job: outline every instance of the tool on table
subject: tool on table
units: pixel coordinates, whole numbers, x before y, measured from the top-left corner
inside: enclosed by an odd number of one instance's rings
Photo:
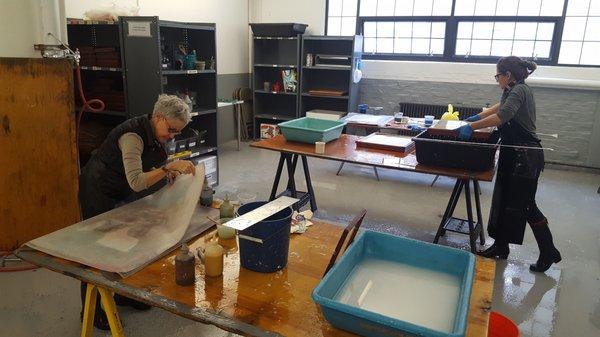
[[[213,242],[208,244],[205,248],[199,248],[197,252],[198,256],[201,261],[205,266],[205,272],[206,276],[212,277],[216,277],[220,276],[223,272],[223,261],[225,253],[225,250],[222,246],[215,242]]]
[[[468,145],[478,147],[498,147],[517,148],[526,149],[539,150],[543,150],[554,151],[553,148],[526,146],[511,145],[486,143],[471,142],[463,141],[442,140],[436,139],[429,139],[423,138],[419,141],[430,142],[439,142],[457,144]]]
[[[259,222],[284,209],[291,206],[300,200],[298,199],[285,196],[282,196],[254,210],[244,214],[230,221],[225,225],[229,227],[234,228],[238,230],[243,230]]]
[[[194,263],[195,261],[194,257],[190,252],[189,248],[186,244],[182,244],[179,254],[175,257],[175,264],[176,282],[178,285],[185,286],[194,284],[195,280],[195,267]]]

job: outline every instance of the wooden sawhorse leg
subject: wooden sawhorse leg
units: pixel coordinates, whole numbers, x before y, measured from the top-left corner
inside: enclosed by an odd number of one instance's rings
[[[87,285],[81,336],[84,337],[91,337],[93,334],[94,324],[93,326],[97,298],[99,293],[100,295],[103,307],[108,319],[111,333],[113,337],[124,337],[123,329],[120,321],[113,296],[113,293],[105,289],[89,283]]]

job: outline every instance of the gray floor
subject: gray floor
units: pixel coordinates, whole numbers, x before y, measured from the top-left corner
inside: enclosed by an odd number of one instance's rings
[[[537,258],[537,247],[531,232],[527,229],[524,246],[513,246],[509,259],[498,263],[497,268],[493,309],[506,315],[518,324],[523,336],[600,336],[600,196],[596,192],[600,183],[600,176],[586,173],[547,169],[543,174],[538,193],[538,204],[549,219],[557,247],[561,250],[563,261],[544,275],[530,273],[527,266]],[[376,181],[371,168],[347,164],[340,177],[335,175],[338,163],[314,159],[309,159],[319,209],[317,217],[343,224],[362,208],[368,209],[365,227],[428,241],[432,240],[454,182],[448,178],[440,178],[434,187],[428,187],[434,177],[386,170],[379,170],[381,181]],[[0,336],[79,336],[79,284],[71,278],[44,270],[16,273],[0,273]],[[256,193],[258,199],[265,199],[269,191],[278,157],[275,153],[248,148],[244,143],[240,152],[235,151],[235,143],[229,143],[222,147],[219,195],[226,193],[234,195],[244,192]],[[127,336],[227,336],[227,333],[214,327],[192,322],[158,309],[143,313],[121,308],[121,315]],[[482,183],[482,202],[485,219],[488,214],[492,184]],[[450,234],[444,244],[465,248],[467,237]],[[458,215],[465,213],[461,201]],[[96,336],[110,335],[96,331]]]

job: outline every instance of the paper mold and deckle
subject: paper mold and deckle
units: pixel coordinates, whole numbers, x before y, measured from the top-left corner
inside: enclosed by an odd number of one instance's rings
[[[170,186],[166,186],[154,194],[28,242],[26,245],[38,250],[57,257],[74,261],[109,272],[115,272],[125,276],[135,272],[159,257],[184,239],[189,239],[189,228],[194,212],[211,212],[197,210],[196,208],[203,185],[204,175],[204,164],[199,164],[196,168],[196,175],[182,175]]]

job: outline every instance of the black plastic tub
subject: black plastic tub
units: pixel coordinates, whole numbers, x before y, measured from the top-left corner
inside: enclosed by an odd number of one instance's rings
[[[254,37],[294,37],[299,34],[304,34],[305,31],[308,25],[304,24],[296,23],[251,23],[250,25],[252,29]]]
[[[490,169],[494,164],[496,152],[500,141],[499,132],[495,131],[491,135],[486,141],[479,140],[461,141],[453,137],[433,136],[426,130],[413,138],[416,149],[416,156],[418,163],[425,165],[469,170],[474,171],[484,171]]]

